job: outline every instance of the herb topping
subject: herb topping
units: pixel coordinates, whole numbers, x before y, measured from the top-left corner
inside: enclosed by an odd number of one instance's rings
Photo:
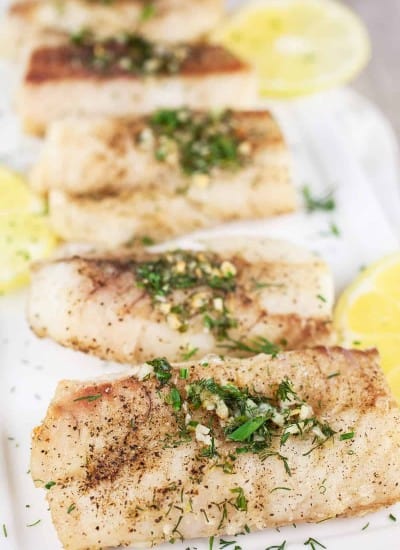
[[[95,37],[92,32],[87,29],[83,29],[70,35],[70,40],[74,48],[74,58],[76,62],[86,65],[97,72],[106,73],[121,71],[138,75],[177,74],[190,53],[190,47],[183,45],[167,45],[152,42],[137,33],[122,33],[114,38],[100,39]]]
[[[232,170],[240,167],[248,161],[251,150],[251,144],[237,131],[233,111],[227,110],[216,112],[198,112],[185,108],[175,110],[165,109],[157,111],[150,117],[149,124],[139,135],[138,142],[144,149],[153,148],[156,160],[170,164],[178,163],[185,174],[194,175],[194,183],[201,187],[206,187],[210,180],[209,175],[212,170],[216,168],[228,169]]]
[[[161,255],[158,259],[135,264],[135,272],[137,285],[149,293],[158,309],[165,317],[170,327],[183,332],[187,330],[189,318],[203,313],[204,326],[215,333],[218,338],[226,338],[228,330],[236,325],[236,321],[231,317],[225,305],[225,297],[236,288],[236,268],[231,262],[218,260],[216,256],[200,252],[196,253],[182,250],[178,250]],[[180,297],[174,302],[168,300],[169,295],[178,290],[183,291]],[[192,352],[189,358],[196,353]]]

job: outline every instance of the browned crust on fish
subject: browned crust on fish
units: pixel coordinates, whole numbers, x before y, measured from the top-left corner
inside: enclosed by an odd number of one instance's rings
[[[32,85],[40,85],[48,82],[75,79],[88,79],[105,80],[117,78],[137,79],[141,76],[125,69],[114,63],[108,68],[101,71],[95,69],[90,63],[91,49],[72,45],[63,44],[61,45],[39,47],[32,52],[25,77],[25,83]],[[178,74],[182,77],[199,77],[217,74],[237,73],[249,70],[249,66],[227,50],[221,46],[204,43],[198,43],[190,46],[188,56],[183,62]],[[114,45],[123,56],[124,46],[120,44]],[[171,75],[156,75],[160,78],[167,77]]]

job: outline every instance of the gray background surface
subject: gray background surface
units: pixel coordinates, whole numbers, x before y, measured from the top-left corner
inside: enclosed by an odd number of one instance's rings
[[[390,120],[396,132],[398,141],[400,138],[400,0],[342,0],[353,8],[363,19],[369,30],[372,42],[372,58],[369,65],[354,83],[354,87],[359,91],[375,102]]]

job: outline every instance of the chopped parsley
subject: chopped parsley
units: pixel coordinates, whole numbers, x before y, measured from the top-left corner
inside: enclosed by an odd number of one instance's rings
[[[286,539],[282,544],[278,545],[275,545],[267,547],[265,550],[285,550],[286,546]]]
[[[352,439],[354,438],[354,432],[352,431],[353,432],[343,433],[345,434],[340,434],[339,438],[341,442],[342,441]]]
[[[391,512],[389,515],[389,519],[394,522],[398,521],[397,520],[397,519]]]
[[[171,405],[174,411],[180,411],[182,407],[182,400],[179,392],[177,388],[176,387],[172,387],[170,391],[170,392],[166,398],[166,402]]]
[[[368,521],[362,528],[361,530],[363,531],[367,529],[369,527],[370,523]]]
[[[271,490],[270,489],[270,493],[274,492],[278,490],[292,491],[291,490],[291,488],[287,487],[283,487],[284,486],[280,487],[276,487]]]
[[[172,376],[172,368],[169,362],[164,358],[157,358],[146,362],[154,368],[154,374],[156,378],[160,384],[162,386],[168,383]]]
[[[231,493],[237,494],[236,500],[235,500],[234,504],[237,510],[242,511],[247,511],[247,500],[241,487],[238,487],[231,489]]]
[[[68,508],[67,510],[67,514],[69,514],[74,510],[75,510],[76,507],[75,504],[71,504]]]
[[[155,14],[155,5],[151,2],[147,2],[142,9],[140,17],[140,22],[145,22],[152,18]]]
[[[186,368],[180,368],[179,374],[179,378],[182,379],[188,379],[188,369]]]
[[[83,29],[70,35],[70,40],[72,48],[72,62],[86,66],[99,73],[122,72],[143,75],[176,74],[181,69],[182,65],[190,54],[191,48],[183,44],[167,45],[151,42],[141,35],[136,33],[122,33],[117,36],[103,39],[94,36],[93,32]],[[146,15],[148,19],[151,14],[151,3],[141,13]]]
[[[8,536],[8,534],[7,529],[5,524],[3,522],[2,526],[3,534],[6,539]]]
[[[41,519],[38,519],[37,521],[31,524],[27,524],[26,526],[28,527],[32,527],[38,525],[41,521]]]
[[[141,244],[144,246],[151,246],[155,244],[155,243],[154,239],[148,236],[145,235],[141,237]]]
[[[249,353],[256,354],[262,353],[276,357],[281,350],[279,346],[273,343],[264,337],[258,336],[253,339],[247,342],[240,340],[236,340],[229,338],[229,343],[223,345],[223,347],[233,351],[241,351]]]
[[[186,402],[190,412],[201,409],[213,414],[213,420],[222,419],[221,430],[226,440],[238,444],[236,448],[236,454],[252,452],[258,454],[261,460],[274,456],[283,461],[286,472],[291,475],[290,468],[286,457],[271,449],[273,439],[279,436],[282,447],[290,437],[310,435],[314,436],[311,444],[315,445],[307,454],[317,447],[322,445],[335,433],[328,425],[321,422],[316,418],[310,406],[300,399],[294,390],[292,383],[287,379],[282,380],[272,398],[250,393],[247,388],[241,389],[231,384],[221,385],[211,378],[201,379],[186,386]],[[205,449],[202,455],[212,457],[218,454],[215,448],[214,436],[211,445]]]
[[[190,359],[197,353],[198,349],[199,348],[195,347],[191,349],[190,349],[182,354],[182,358],[184,361],[188,361]]]
[[[85,401],[92,402],[97,400],[101,398],[102,396],[102,394],[100,392],[99,394],[95,394],[83,396],[75,399],[73,400],[74,402]]]
[[[309,186],[304,186],[302,189],[302,193],[306,208],[307,212],[313,212],[319,210],[327,211],[331,211],[335,209],[336,205],[335,200],[333,196],[333,191],[331,191],[325,195],[321,197],[313,197]]]
[[[336,371],[338,372],[335,372],[331,374],[330,373],[327,377],[327,379],[331,379],[335,377],[340,376],[341,372],[340,374],[340,371]]]
[[[321,543],[315,539],[310,537],[304,544],[306,546],[310,546],[311,548],[311,550],[316,550],[317,546],[321,548],[326,549],[326,546],[325,546]]]
[[[52,481],[49,481],[49,482],[45,484],[45,488],[48,490],[52,488],[52,487],[56,485],[56,482]]]
[[[241,547],[237,545],[236,541],[228,541],[221,538],[219,542],[220,546],[220,550],[223,550],[230,547],[230,546],[234,546],[233,550],[241,550]]]
[[[165,317],[170,327],[181,332],[187,330],[188,322],[193,316],[202,315],[204,326],[214,333],[220,339],[226,338],[228,330],[236,325],[236,321],[232,318],[225,305],[225,297],[236,289],[236,267],[230,262],[221,260],[214,254],[181,250],[175,250],[161,255],[156,259],[138,263],[134,265],[137,286],[144,289],[151,296],[156,307]],[[180,298],[175,296],[170,299],[170,295],[177,290],[182,291]],[[197,351],[189,350],[186,356],[187,360]]]
[[[139,136],[139,143],[146,147],[148,142],[155,143],[155,159],[161,162],[178,161],[183,172],[188,175],[208,175],[214,168],[228,169],[232,170],[241,166],[247,161],[251,147],[235,129],[233,112],[229,110],[201,112],[191,110],[187,108],[174,109],[162,109],[155,112],[149,120],[149,127],[144,129]],[[209,178],[198,178],[198,184],[207,186]]]
[[[329,227],[330,231],[330,232],[333,236],[338,237],[340,237],[341,233],[340,230],[337,225],[333,222],[332,221]]]

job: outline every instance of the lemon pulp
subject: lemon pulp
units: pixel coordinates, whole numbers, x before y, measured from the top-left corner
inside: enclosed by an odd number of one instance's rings
[[[215,32],[214,38],[225,45],[245,60],[253,64],[259,74],[261,94],[273,96],[291,96],[313,92],[346,82],[356,75],[363,67],[369,58],[370,50],[368,35],[361,21],[351,10],[332,0],[267,0],[250,3],[235,14]]]
[[[0,294],[9,292],[29,282],[29,270],[32,262],[48,256],[53,250],[57,243],[57,239],[49,227],[47,218],[44,213],[45,205],[44,201],[33,194],[20,176],[0,166]]]
[[[396,397],[400,400],[400,251],[376,263],[359,275],[356,279],[342,295],[337,304],[334,315],[334,324],[339,336],[340,343],[346,346],[364,349],[377,346],[381,356],[382,367]]]

